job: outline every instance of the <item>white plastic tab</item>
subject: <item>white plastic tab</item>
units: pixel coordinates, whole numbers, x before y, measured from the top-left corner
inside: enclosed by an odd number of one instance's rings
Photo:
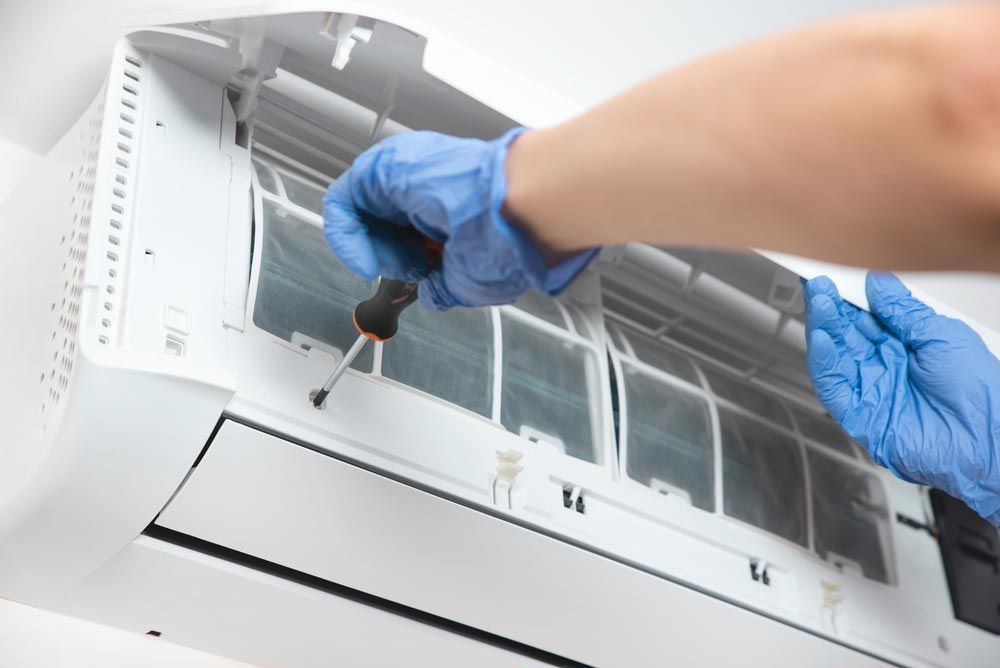
[[[523,458],[523,453],[513,449],[496,452],[497,464],[496,472],[490,476],[490,485],[493,504],[509,510],[515,509],[515,505],[520,506],[524,503],[515,504],[515,498],[523,502],[523,495],[516,495],[516,477],[525,469],[517,463]]]
[[[821,584],[822,594],[820,616],[822,625],[825,630],[832,633],[842,632],[844,623],[843,614],[839,608],[845,597],[841,584],[822,579]]]
[[[238,49],[243,61],[243,67],[237,75],[243,92],[235,104],[236,118],[241,123],[247,121],[256,111],[258,103],[258,96],[264,81],[273,77],[286,47],[255,33],[248,33],[239,39]]]
[[[327,38],[336,41],[334,57],[331,64],[335,68],[342,71],[349,61],[351,52],[357,42],[369,43],[373,31],[369,28],[364,28],[357,25],[359,17],[353,14],[325,13],[323,17],[320,34]]]

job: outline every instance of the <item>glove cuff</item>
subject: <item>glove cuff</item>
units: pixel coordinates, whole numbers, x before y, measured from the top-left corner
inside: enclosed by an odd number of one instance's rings
[[[525,235],[523,231],[509,221],[501,214],[507,195],[507,180],[505,164],[510,145],[522,134],[529,129],[524,127],[518,127],[509,131],[495,141],[496,149],[493,156],[490,213],[492,225],[499,235],[507,241],[518,257],[525,281],[537,291],[548,296],[558,295],[581,273],[599,252],[600,248],[592,248],[577,253],[553,266],[549,266],[538,247]]]

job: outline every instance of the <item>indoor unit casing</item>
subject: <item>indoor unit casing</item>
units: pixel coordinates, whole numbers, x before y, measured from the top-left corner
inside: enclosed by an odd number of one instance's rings
[[[0,595],[267,665],[396,664],[414,652],[438,665],[649,665],[711,659],[721,638],[753,663],[771,660],[779,646],[791,665],[991,666],[1000,649],[996,635],[955,618],[925,490],[893,479],[842,433],[813,399],[806,374],[799,275],[759,253],[729,254],[634,245],[609,249],[556,301],[532,293],[506,307],[433,313],[417,306],[405,312],[398,337],[359,356],[320,412],[307,401],[355,338],[350,309],[374,290],[340,264],[325,246],[321,215],[324,190],[368,144],[387,136],[422,128],[483,139],[566,114],[566,103],[471,54],[469,62],[500,81],[489,104],[436,77],[425,66],[426,36],[373,15],[322,12],[206,20],[134,32],[117,45],[108,78],[93,104],[5,206],[1,241],[19,251],[1,269],[18,326],[7,333],[0,396],[6,411],[0,453]]]

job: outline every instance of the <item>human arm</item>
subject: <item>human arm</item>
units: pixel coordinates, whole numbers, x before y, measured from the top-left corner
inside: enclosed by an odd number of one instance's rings
[[[551,255],[592,246],[638,241],[661,244],[738,248],[759,247],[849,264],[897,269],[1000,269],[1000,61],[994,56],[1000,31],[1000,6],[979,3],[872,13],[801,29],[733,48],[665,73],[566,123],[526,134],[513,145],[507,160],[509,183],[508,210],[530,236]]]
[[[557,293],[590,256],[573,252],[628,240],[673,245],[765,248],[847,263],[898,269],[1000,269],[1000,61],[993,56],[1000,31],[1000,6],[979,3],[874,13],[802,29],[721,52],[666,73],[562,125],[486,142],[421,132],[397,136],[371,147],[330,189],[325,213],[327,237],[340,258],[361,275],[423,276],[421,300],[436,307],[508,302],[529,287]],[[411,226],[445,244],[442,267],[424,268],[414,241],[399,231]]]
[[[995,525],[1000,526],[1000,361],[989,351],[981,338],[965,322],[939,315],[914,297],[896,277],[889,274],[868,274],[867,291],[871,314],[842,300],[831,280],[821,277],[808,282],[805,289],[808,366],[818,398],[851,437],[869,450],[874,460],[905,480],[933,486],[963,501]]]

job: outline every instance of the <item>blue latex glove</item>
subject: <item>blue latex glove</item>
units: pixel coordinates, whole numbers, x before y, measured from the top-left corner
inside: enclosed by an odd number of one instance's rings
[[[509,303],[530,288],[552,296],[565,288],[596,254],[596,249],[580,253],[553,267],[548,267],[539,250],[524,234],[500,215],[508,191],[504,166],[509,145],[525,130],[520,127],[491,142],[458,138],[431,132],[415,132],[394,136],[376,144],[358,156],[351,167],[331,185],[323,203],[326,239],[341,261],[367,281],[380,275],[407,281],[419,280],[419,293],[422,304],[436,309]],[[445,244],[440,266],[429,269],[422,249],[420,234]]]
[[[826,276],[808,281],[805,289],[809,370],[818,398],[852,438],[868,448],[874,460],[905,480],[935,487],[963,500],[986,519],[1000,527],[1000,466],[998,462],[1000,427],[1000,363],[976,332],[961,321],[938,315],[912,295],[893,274],[868,274],[867,293],[872,314],[845,302]]]

